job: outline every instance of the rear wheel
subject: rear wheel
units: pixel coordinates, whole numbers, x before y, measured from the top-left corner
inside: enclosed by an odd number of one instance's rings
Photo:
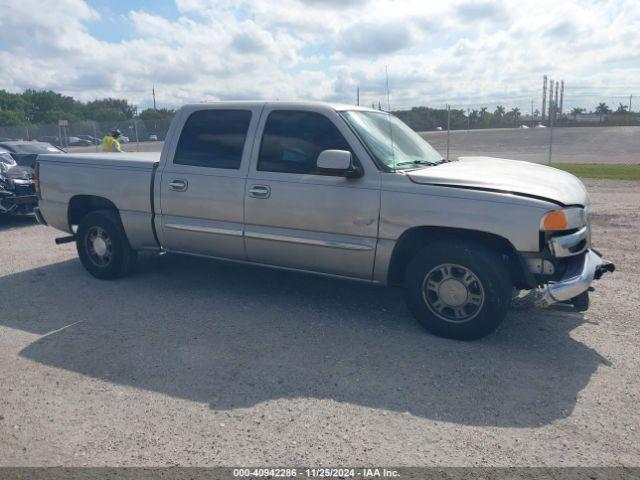
[[[99,210],[88,214],[81,220],[76,235],[76,245],[81,262],[87,271],[97,278],[104,279],[113,279],[127,275],[133,269],[137,256],[136,252],[130,246],[119,218],[116,213],[108,210]]]
[[[494,331],[505,317],[511,301],[512,289],[509,273],[503,260],[499,254],[480,245],[464,242],[439,242],[427,246],[413,258],[407,269],[405,279],[405,297],[410,310],[423,327],[439,336],[463,340],[471,340],[480,338]]]

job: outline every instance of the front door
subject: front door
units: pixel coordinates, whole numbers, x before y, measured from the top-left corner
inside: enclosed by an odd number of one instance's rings
[[[365,279],[371,279],[377,239],[380,198],[380,175],[355,137],[335,111],[319,107],[317,112],[306,109],[279,109],[274,106],[266,106],[262,116],[260,141],[256,143],[246,186],[245,213],[245,240],[248,259],[255,262]],[[349,150],[364,170],[364,177],[352,179],[320,172],[316,167],[316,160],[320,152],[328,149]]]
[[[238,107],[210,108],[197,107],[190,112],[180,112],[186,117],[177,145],[173,146],[173,153],[166,159],[161,177],[160,226],[158,233],[161,237],[161,241],[167,250],[244,260],[243,219],[244,188],[252,143],[246,139],[252,139],[262,107],[250,107],[239,105]]]

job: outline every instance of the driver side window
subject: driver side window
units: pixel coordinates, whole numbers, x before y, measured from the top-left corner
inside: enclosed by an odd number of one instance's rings
[[[305,174],[327,175],[327,173],[318,171],[316,165],[318,155],[324,150],[331,149],[352,151],[348,143],[332,122],[324,116],[318,113],[301,111],[274,111],[269,114],[266,122],[260,149],[257,170],[273,172]]]

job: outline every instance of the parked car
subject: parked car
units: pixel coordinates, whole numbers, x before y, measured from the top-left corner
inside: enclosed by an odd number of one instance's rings
[[[101,140],[97,138],[90,135],[77,135],[78,138],[84,140],[91,142],[89,143],[95,145],[99,145],[101,142]]]
[[[158,136],[156,134],[153,134],[149,135],[149,141],[158,141]]]
[[[70,136],[65,139],[65,145],[68,146],[90,146],[94,144],[91,141],[74,136]]]
[[[85,154],[39,155],[36,173],[41,199],[36,214],[40,221],[70,234],[57,242],[75,241],[82,265],[96,278],[113,279],[131,272],[139,250],[167,251],[349,278],[377,284],[403,286],[408,306],[421,325],[437,335],[459,339],[475,339],[490,333],[503,321],[515,290],[541,289],[540,306],[567,301],[578,310],[587,309],[590,284],[615,267],[590,248],[587,190],[579,179],[567,172],[532,163],[478,156],[447,162],[427,142],[393,115],[360,107],[310,103],[223,102],[185,106],[175,115],[163,153]]]
[[[62,147],[59,137],[55,136],[42,136],[37,139],[38,142],[48,143],[54,146],[58,147]]]
[[[34,167],[37,155],[42,153],[53,154],[57,154],[64,153],[64,151],[57,147],[45,142],[31,141],[11,141],[7,142],[0,142],[0,149],[2,149],[9,152],[16,162],[21,166],[32,168]]]
[[[29,167],[19,165],[8,151],[0,149],[0,215],[10,215],[14,216],[32,214],[34,208],[37,204],[37,198],[35,194],[33,170]]]

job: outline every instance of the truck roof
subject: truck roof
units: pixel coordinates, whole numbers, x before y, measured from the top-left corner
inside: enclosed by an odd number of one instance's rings
[[[323,108],[338,111],[354,110],[379,112],[379,110],[368,107],[339,103],[312,101],[290,101],[268,100],[245,100],[241,101],[228,101],[206,102],[201,103],[184,105],[183,108],[195,109],[199,107],[213,106],[228,107],[233,107],[248,106],[252,107],[257,106],[271,105],[275,104],[282,108],[293,107],[298,108],[302,107]]]

